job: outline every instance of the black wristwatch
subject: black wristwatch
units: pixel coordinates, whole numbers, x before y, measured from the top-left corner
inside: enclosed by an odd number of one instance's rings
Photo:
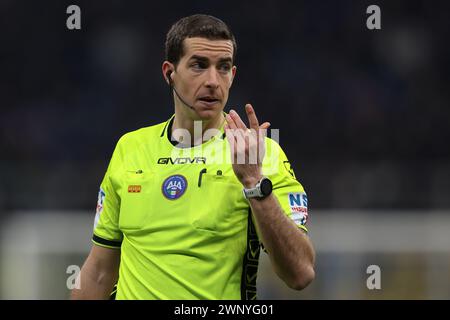
[[[272,193],[272,184],[271,180],[266,177],[263,177],[256,185],[254,188],[250,188],[248,189],[244,188],[243,191],[244,196],[246,199],[255,198],[260,198],[260,199],[264,198],[268,196]]]

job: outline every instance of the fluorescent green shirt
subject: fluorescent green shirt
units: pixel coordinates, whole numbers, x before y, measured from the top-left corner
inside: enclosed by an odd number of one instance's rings
[[[96,245],[121,249],[121,259],[116,299],[256,299],[256,279],[260,245],[252,219],[250,207],[242,192],[243,187],[234,174],[231,163],[229,144],[221,129],[214,137],[201,145],[190,148],[178,148],[169,140],[173,116],[167,122],[125,134],[118,142],[100,188],[94,230],[93,241]],[[303,188],[297,180],[283,151],[273,139],[266,138],[266,153],[263,164],[263,174],[272,180],[273,191],[286,215],[292,218],[298,226],[306,231],[307,199]]]

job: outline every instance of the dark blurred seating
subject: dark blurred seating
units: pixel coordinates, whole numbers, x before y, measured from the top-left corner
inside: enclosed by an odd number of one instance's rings
[[[160,70],[165,33],[173,22],[182,16],[197,12],[210,13],[229,23],[238,40],[238,74],[232,89],[229,105],[242,112],[245,102],[252,102],[261,118],[271,122],[273,128],[280,128],[280,142],[309,194],[311,208],[450,208],[450,126],[448,16],[449,2],[401,1],[405,4],[382,3],[382,31],[368,31],[365,26],[365,6],[350,1],[332,2],[261,2],[257,5],[241,2],[222,4],[209,3],[206,11],[204,2],[152,3],[148,1],[122,2],[96,1],[78,1],[82,11],[82,31],[70,31],[65,28],[65,8],[69,3],[49,1],[30,2],[4,1],[0,4],[0,29],[2,34],[0,48],[0,213],[15,209],[94,209],[97,191],[117,139],[126,132],[163,121],[173,113],[173,106]]]

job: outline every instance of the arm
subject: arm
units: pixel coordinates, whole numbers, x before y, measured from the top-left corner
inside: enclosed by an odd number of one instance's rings
[[[80,279],[80,289],[73,289],[71,293],[71,300],[102,299],[109,299],[110,294],[118,278],[118,273],[120,261],[120,249],[111,249],[98,246],[94,244],[89,255],[84,264],[79,275]]]
[[[284,214],[275,196],[272,194],[264,199],[250,199],[250,205],[265,247],[269,253],[269,257],[277,275],[290,287],[299,290],[304,288],[315,278],[314,267],[315,254],[311,242],[304,232],[297,227],[295,223]],[[252,106],[247,103],[246,110],[251,130],[249,130],[235,111],[231,110],[227,116],[226,134],[230,147],[234,173],[245,188],[253,188],[262,176],[262,163],[265,153],[264,135],[260,132],[268,128],[270,124],[266,122],[260,126]],[[239,159],[245,159],[244,163],[238,163]]]
[[[264,246],[269,254],[271,262],[278,276],[290,287],[297,290],[305,288],[315,277],[314,266],[315,254],[311,243],[308,237],[303,230],[298,228],[293,221],[284,214],[275,196],[272,194],[264,199],[250,199],[250,205],[257,225],[261,235]],[[249,183],[246,187],[253,187],[257,182]]]

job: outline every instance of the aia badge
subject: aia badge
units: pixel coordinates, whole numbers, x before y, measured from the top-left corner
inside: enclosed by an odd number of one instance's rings
[[[94,228],[94,231],[97,226],[100,219],[100,215],[103,210],[103,207],[106,194],[105,193],[101,186],[98,195],[98,199],[96,208],[96,212],[94,221],[94,225],[93,230]]]
[[[103,189],[101,187],[98,194],[98,199],[96,209],[96,214],[100,214],[101,213],[103,209],[103,205],[105,197],[105,193]]]
[[[306,225],[306,224],[308,217],[308,201],[306,193],[302,192],[303,193],[289,193],[288,198],[289,196],[289,203],[292,215],[292,218],[297,225],[302,225],[302,226]]]
[[[175,200],[181,197],[185,192],[187,188],[187,181],[185,177],[181,175],[173,175],[165,179],[162,185],[162,192],[165,197],[170,200]]]

